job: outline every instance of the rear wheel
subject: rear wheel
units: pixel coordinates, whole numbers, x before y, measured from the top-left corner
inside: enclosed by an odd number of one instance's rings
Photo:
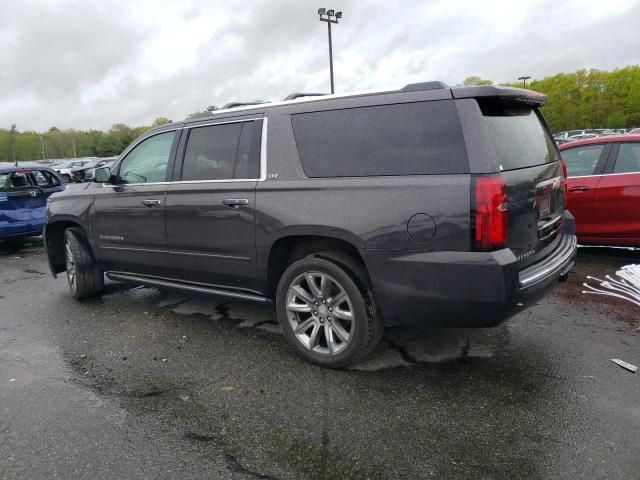
[[[72,294],[76,300],[79,300],[101,293],[104,285],[104,277],[82,235],[76,228],[70,228],[65,231],[64,247],[65,251],[65,259],[68,283]]]
[[[287,339],[302,357],[319,365],[332,368],[344,367],[362,358],[376,347],[382,335],[383,325],[374,303],[364,270],[358,263],[348,257],[342,257],[337,254],[327,253],[307,257],[295,262],[287,268],[279,282],[276,298],[278,318]]]
[[[64,174],[63,173],[62,178],[64,182],[65,183],[69,183],[71,182],[71,178],[70,175],[66,174]]]

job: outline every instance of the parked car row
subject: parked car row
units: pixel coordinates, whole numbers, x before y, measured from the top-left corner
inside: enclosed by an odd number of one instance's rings
[[[558,145],[562,145],[568,143],[579,140],[585,140],[593,138],[597,138],[603,136],[610,136],[632,134],[632,132],[638,132],[640,129],[629,130],[627,129],[589,129],[585,130],[574,130],[556,133],[553,137],[555,141]]]
[[[95,169],[107,165],[112,165],[115,161],[117,157],[105,157],[101,158],[95,157],[88,157],[86,158],[38,161],[38,163],[54,169],[61,177],[65,183],[90,181],[93,177]]]
[[[112,166],[118,157],[109,157],[107,158],[100,158],[91,160],[81,166],[71,169],[71,180],[74,182],[81,182],[93,180],[96,168],[107,166]]]

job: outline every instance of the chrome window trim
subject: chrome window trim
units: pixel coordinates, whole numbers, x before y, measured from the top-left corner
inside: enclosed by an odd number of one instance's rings
[[[260,178],[242,179],[199,180],[161,182],[137,183],[124,184],[120,185],[102,184],[103,187],[135,187],[152,185],[169,185],[192,184],[223,183],[252,182],[260,182],[266,180],[267,164],[267,140],[268,118],[265,117],[261,118],[252,118],[222,122],[209,123],[200,125],[186,126],[175,130],[184,130],[201,127],[224,124],[263,120],[262,125],[260,155]],[[154,135],[151,135],[141,140],[136,145],[149,138]],[[158,133],[165,133],[173,130],[167,130]],[[116,165],[117,168],[121,160],[120,159]]]
[[[260,162],[260,174],[259,181],[263,181],[266,180],[267,170],[267,148],[268,118],[264,116],[263,121],[261,136]]]
[[[566,178],[572,178],[570,179],[577,178],[598,177],[608,176],[612,176],[633,175],[640,175],[640,171],[639,172],[635,172],[613,173],[606,173],[594,175],[573,176],[569,176]]]
[[[212,122],[201,124],[194,124],[184,125],[183,129],[190,129],[203,127],[219,125],[226,124],[239,123],[251,121],[255,121],[262,120],[262,117],[252,117],[254,118],[232,119],[234,120],[222,121]]]

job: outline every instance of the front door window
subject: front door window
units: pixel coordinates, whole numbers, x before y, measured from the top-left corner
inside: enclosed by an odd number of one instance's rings
[[[134,148],[122,161],[119,172],[119,184],[138,184],[164,182],[167,177],[167,168],[175,135],[175,131],[171,131],[152,136],[143,141]]]

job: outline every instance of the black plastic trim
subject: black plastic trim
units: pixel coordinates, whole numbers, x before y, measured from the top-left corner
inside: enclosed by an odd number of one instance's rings
[[[106,276],[110,279],[118,281],[127,281],[141,284],[171,288],[221,296],[233,298],[260,303],[272,303],[270,298],[255,294],[242,292],[237,290],[227,289],[223,287],[214,287],[198,284],[187,283],[158,278],[119,272],[106,272]]]

